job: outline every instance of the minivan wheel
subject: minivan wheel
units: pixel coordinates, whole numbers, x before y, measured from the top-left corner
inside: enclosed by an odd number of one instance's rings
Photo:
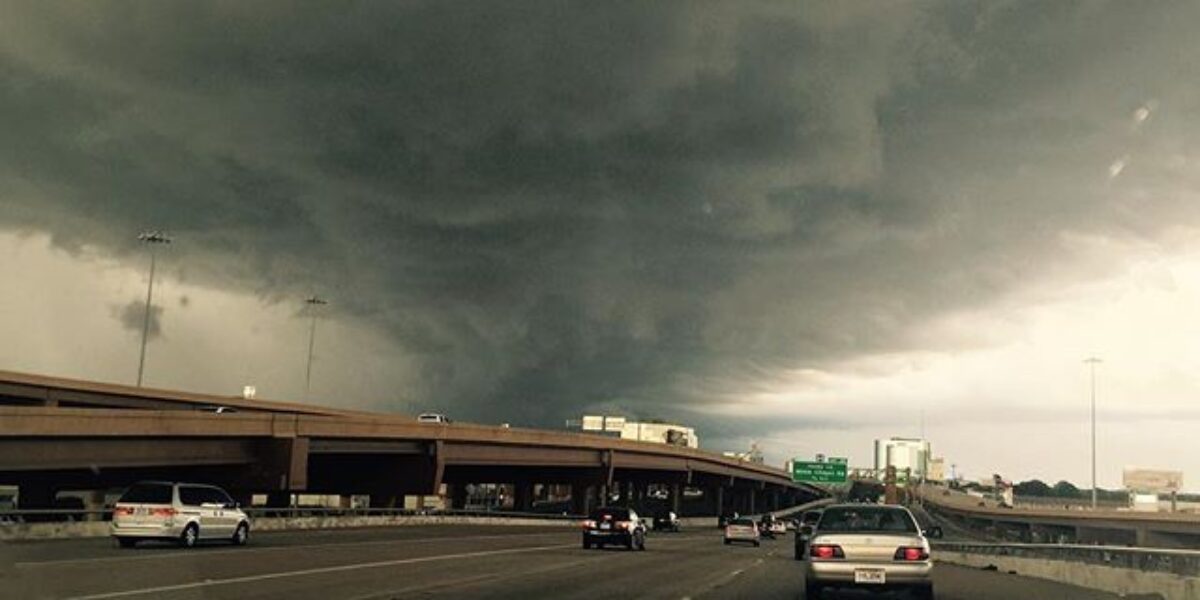
[[[180,546],[187,548],[191,548],[195,546],[198,540],[198,527],[193,523],[186,526],[179,539]]]
[[[123,538],[117,538],[118,545],[122,548],[131,548],[135,547],[137,540],[133,538],[121,537]]]
[[[238,525],[232,538],[232,544],[239,546],[245,546],[248,542],[249,528],[248,524],[243,522]]]

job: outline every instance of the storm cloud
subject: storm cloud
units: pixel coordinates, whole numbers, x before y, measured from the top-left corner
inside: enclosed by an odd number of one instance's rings
[[[1090,260],[1079,242],[1100,237],[1159,245],[1172,224],[1200,225],[1200,204],[1193,201],[1200,88],[1187,80],[1199,43],[1188,29],[1199,11],[1193,4],[972,2],[888,3],[527,2],[505,3],[10,3],[0,13],[0,228],[46,232],[64,249],[100,248],[121,261],[138,261],[135,233],[152,228],[170,231],[175,280],[284,302],[324,289],[330,313],[379,327],[411,364],[380,381],[473,419],[555,425],[588,409],[696,421],[733,436],[772,424],[730,425],[711,415],[799,369],[823,369],[862,356],[918,348],[945,352],[990,343],[972,334],[932,335],[929,324],[956,313],[1004,306],[1056,286],[1103,277],[1118,265]]]

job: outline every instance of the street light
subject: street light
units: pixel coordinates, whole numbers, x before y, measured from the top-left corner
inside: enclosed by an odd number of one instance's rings
[[[1096,462],[1096,366],[1103,361],[1096,357],[1090,357],[1084,360],[1084,363],[1089,365],[1090,369],[1091,383],[1091,485],[1092,489],[1091,498],[1091,503],[1093,511],[1097,509],[1097,488],[1096,475],[1097,471]]]
[[[308,399],[311,386],[311,378],[312,366],[315,338],[315,330],[317,319],[317,307],[329,304],[324,300],[314,295],[304,300],[308,307],[311,314],[310,337],[308,348],[308,352],[306,374],[306,383],[305,398]]]
[[[137,380],[137,386],[141,388],[143,380],[145,358],[148,336],[148,332],[156,259],[155,245],[172,243],[171,238],[159,231],[149,231],[139,234],[138,240],[149,248],[151,260],[148,286],[144,314]]]

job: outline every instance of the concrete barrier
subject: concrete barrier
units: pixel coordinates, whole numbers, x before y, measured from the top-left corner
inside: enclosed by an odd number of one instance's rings
[[[294,508],[286,509],[254,508],[247,510],[252,518],[252,531],[272,531],[405,526],[454,525],[553,526],[571,528],[578,527],[581,516],[559,515],[543,515],[528,513],[487,513],[464,511],[457,513],[422,513],[401,509],[356,509]],[[0,542],[26,540],[88,538],[109,536],[107,511],[76,511],[79,520],[69,521],[29,522],[22,520],[0,519]],[[691,528],[716,528],[717,517],[688,517],[680,519],[681,526]],[[832,500],[821,500],[772,513],[781,516],[829,504]],[[28,514],[46,516],[57,515],[65,511],[10,511],[8,515]]]
[[[1012,572],[1024,577],[1039,578],[1129,596],[1167,600],[1200,600],[1200,552],[1186,551],[1070,545],[1007,544],[964,542],[935,542],[934,547],[934,561],[977,568],[992,568],[1001,572]]]
[[[551,517],[508,516],[504,515],[484,516],[395,514],[391,515],[337,515],[329,514],[252,518],[252,531],[273,531],[381,527],[444,525],[478,525],[570,527],[578,527],[578,519]],[[105,521],[58,522],[0,523],[0,542],[34,540],[92,538],[109,536],[109,523]]]

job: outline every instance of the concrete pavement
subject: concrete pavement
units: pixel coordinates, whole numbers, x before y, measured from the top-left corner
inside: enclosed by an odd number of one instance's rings
[[[464,598],[733,598],[798,599],[804,597],[800,564],[791,558],[791,537],[765,542],[761,548],[722,545],[716,528],[693,529],[677,534],[650,534],[645,552],[582,550],[578,533],[557,528],[516,528],[469,526],[261,533],[245,549],[216,545],[186,551],[162,544],[121,551],[105,540],[64,540],[0,545],[0,598],[182,599],[259,598],[319,599]],[[1117,597],[1001,573],[939,565],[936,578],[939,598],[969,600],[1048,598],[1072,600],[1107,600]],[[844,595],[848,598],[878,596]]]

